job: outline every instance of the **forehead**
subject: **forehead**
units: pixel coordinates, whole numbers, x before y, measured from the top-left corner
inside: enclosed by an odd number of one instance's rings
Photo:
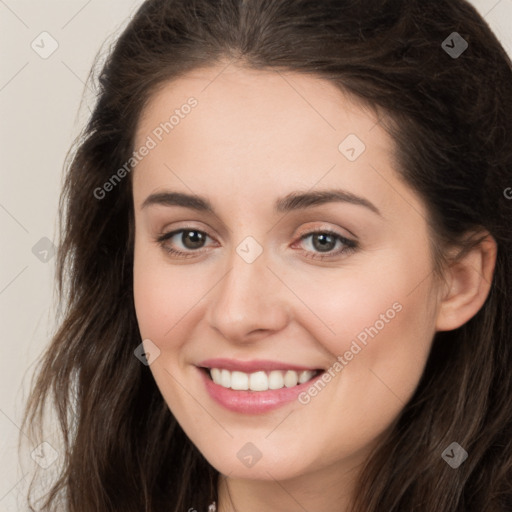
[[[388,185],[397,179],[394,169],[394,142],[379,124],[377,114],[337,88],[334,84],[320,78],[299,73],[241,69],[233,66],[219,66],[197,70],[164,85],[152,95],[141,116],[136,130],[135,149],[142,147],[150,139],[154,142],[152,149],[136,166],[133,176],[134,200],[140,203],[146,195],[167,185],[201,194],[233,199],[234,191],[240,201],[254,201],[255,196],[284,195],[292,189],[343,187],[358,195],[366,195],[384,207],[397,201],[396,189],[402,184]],[[402,191],[402,196],[411,195],[411,191]]]
[[[191,117],[203,121],[202,125],[208,130],[206,134],[197,131],[199,122],[194,131],[197,136],[220,137],[227,134],[232,139],[244,138],[253,129],[261,139],[266,133],[270,139],[277,132],[283,133],[287,131],[294,140],[299,136],[311,138],[315,132],[320,136],[328,138],[349,125],[356,131],[365,131],[373,127],[377,121],[376,114],[336,87],[333,83],[320,78],[295,72],[253,70],[232,66],[219,66],[195,70],[173,81],[162,84],[149,100],[141,115],[137,129],[138,140],[155,128],[155,122],[165,122],[191,98],[196,98],[198,104]],[[173,135],[182,131],[177,124],[173,129]],[[211,129],[215,121],[215,130]]]

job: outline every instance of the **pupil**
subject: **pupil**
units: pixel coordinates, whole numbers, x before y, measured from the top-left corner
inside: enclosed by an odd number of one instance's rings
[[[185,246],[190,249],[199,248],[204,241],[203,235],[197,231],[187,231],[182,234],[182,241]],[[191,240],[191,242],[186,241],[188,236],[188,240]]]
[[[335,245],[335,240],[333,236],[328,234],[322,234],[313,236],[313,246],[318,250],[323,252],[327,252],[333,249]],[[319,245],[316,241],[322,241]]]

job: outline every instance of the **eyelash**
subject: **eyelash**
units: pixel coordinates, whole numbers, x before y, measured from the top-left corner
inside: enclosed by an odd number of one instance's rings
[[[313,253],[313,256],[306,256],[311,259],[322,260],[351,253],[357,249],[358,249],[358,243],[354,240],[348,239],[345,237],[334,231],[326,229],[327,230],[320,230],[312,231],[300,236],[300,241],[308,238],[314,235],[322,234],[332,236],[338,241],[342,243],[344,247],[334,252],[326,253]],[[193,228],[185,228],[162,234],[156,237],[155,241],[168,253],[176,257],[183,258],[188,258],[195,257],[198,253],[205,252],[200,249],[195,250],[183,251],[177,250],[168,246],[165,242],[170,239],[175,235],[189,231],[197,232],[210,238],[208,234],[203,231]]]

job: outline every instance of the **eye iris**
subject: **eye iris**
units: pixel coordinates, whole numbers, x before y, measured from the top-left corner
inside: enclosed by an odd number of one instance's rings
[[[313,245],[315,249],[321,252],[327,252],[331,250],[335,247],[336,241],[335,237],[333,235],[325,234],[317,234],[313,236]],[[320,245],[316,242],[320,242]]]
[[[182,241],[183,245],[189,249],[196,249],[201,247],[204,242],[204,235],[198,231],[194,231],[184,231],[182,234]],[[191,239],[191,242],[186,241]]]

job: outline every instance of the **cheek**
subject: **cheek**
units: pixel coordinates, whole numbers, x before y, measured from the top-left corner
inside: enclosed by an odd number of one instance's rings
[[[317,274],[314,280],[287,277],[298,297],[306,297],[313,314],[307,312],[298,318],[303,328],[312,333],[314,337],[331,356],[333,375],[343,375],[340,384],[340,403],[346,402],[346,394],[359,398],[353,403],[362,411],[375,409],[375,399],[381,396],[383,404],[390,401],[403,405],[412,395],[420,379],[428,356],[435,331],[435,296],[432,292],[431,264],[427,248],[413,258],[405,251],[390,253],[387,258],[378,257],[372,265],[365,265],[364,269],[348,268],[339,273],[337,278],[333,278],[333,272],[326,272],[324,276]]]
[[[401,345],[403,340],[414,338],[420,339],[424,334],[428,337],[433,334],[434,320],[433,295],[429,288],[431,280],[427,278],[423,283],[418,276],[429,276],[429,262],[425,258],[412,264],[404,262],[395,264],[393,269],[382,267],[378,261],[363,268],[347,268],[340,271],[329,269],[323,274],[318,272],[309,276],[288,272],[283,277],[296,296],[303,299],[306,307],[296,307],[297,319],[307,331],[311,332],[332,355],[339,355],[350,349],[352,342],[356,339],[362,347],[369,347],[372,339],[386,339],[386,343],[393,345]],[[398,256],[392,256],[397,263],[401,260]]]
[[[388,358],[393,353],[404,353],[415,352],[417,347],[431,337],[434,323],[428,305],[429,297],[427,286],[420,286],[412,294],[408,279],[400,281],[389,276],[389,281],[383,277],[378,283],[373,284],[371,292],[359,283],[346,283],[347,289],[333,298],[330,302],[324,304],[325,317],[332,327],[337,341],[330,343],[333,353],[339,355],[351,351],[357,351],[357,346],[361,346],[361,352],[365,351],[367,359],[379,360],[384,351],[389,351]]]
[[[203,300],[218,279],[218,272],[207,265],[172,265],[167,263],[164,251],[153,247],[144,247],[142,243],[135,246],[134,265],[134,301],[139,330],[143,339],[149,338],[164,352],[171,352],[178,349],[190,336],[190,326],[196,324],[204,313],[202,306]]]
[[[190,397],[180,384],[188,378],[192,377],[187,356],[188,345],[192,332],[192,326],[197,325],[204,314],[201,303],[210,285],[204,281],[204,270],[200,276],[194,274],[193,265],[185,267],[167,265],[163,257],[136,249],[134,264],[134,300],[137,320],[142,340],[149,339],[161,351],[149,368],[166,402],[173,412],[188,426],[187,420],[200,422],[204,412],[201,408],[195,409],[190,407]]]
[[[136,263],[134,267],[134,299],[139,329],[143,338],[149,338],[162,349],[170,348],[166,340],[175,339],[174,332],[179,327],[180,319],[186,316],[187,310],[192,309],[193,304],[197,303],[200,297],[200,290],[190,284],[190,279],[187,287],[185,281],[180,282],[180,274],[162,271],[159,267],[144,266],[141,261],[140,266]]]
[[[428,302],[432,301],[428,279],[418,285],[418,276],[428,275],[428,261],[417,261],[417,266],[397,265],[398,271],[385,273],[370,269],[357,278],[340,279],[337,287],[332,280],[316,281],[315,286],[309,285],[295,290],[315,305],[314,312],[322,321],[312,317],[307,327],[332,356],[332,363],[329,368],[332,378],[323,386],[309,389],[301,400],[305,412],[297,417],[295,428],[313,432],[321,429],[323,435],[306,445],[296,447],[303,455],[307,449],[312,459],[317,452],[330,454],[318,464],[333,462],[341,453],[347,455],[357,447],[365,446],[391,425],[413,394],[422,375],[435,330],[432,310]],[[325,293],[329,281],[331,294]],[[329,420],[325,419],[325,410],[329,410]],[[334,333],[329,332],[327,325]]]

